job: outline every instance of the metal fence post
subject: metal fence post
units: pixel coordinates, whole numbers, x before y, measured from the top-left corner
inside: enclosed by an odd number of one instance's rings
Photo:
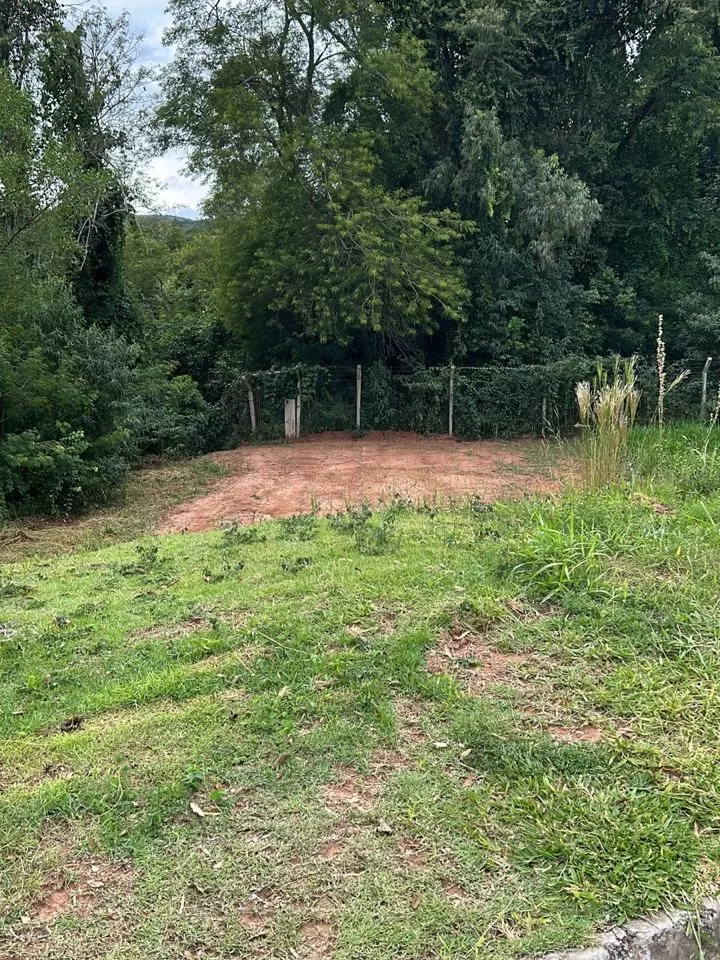
[[[361,408],[362,386],[362,366],[358,363],[356,370],[356,430],[359,432],[361,428]]]
[[[449,393],[448,429],[449,436],[452,438],[454,434],[454,396],[455,374],[455,367],[454,363],[451,363],[450,368]]]
[[[702,380],[701,418],[701,420],[706,420],[707,397],[708,375],[709,369],[712,362],[712,357],[708,357],[703,369]]]

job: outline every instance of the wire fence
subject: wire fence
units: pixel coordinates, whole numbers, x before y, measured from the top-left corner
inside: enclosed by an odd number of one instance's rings
[[[366,366],[317,366],[303,365],[260,371],[240,371],[233,381],[236,439],[276,440],[329,431],[409,431],[430,435],[452,435],[466,439],[567,434],[575,428],[577,420],[575,389],[578,381],[594,379],[600,362],[613,363],[575,356],[546,365],[469,367],[449,365],[404,372],[392,370],[379,362]],[[668,383],[684,369],[690,374],[665,400],[665,415],[668,420],[698,419],[713,412],[720,385],[720,369],[714,371],[709,364],[677,363],[668,368]],[[640,361],[636,372],[642,398],[639,419],[649,423],[656,413],[658,397],[658,374],[651,361]]]

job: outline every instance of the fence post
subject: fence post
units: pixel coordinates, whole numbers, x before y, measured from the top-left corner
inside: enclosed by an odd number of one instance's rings
[[[296,438],[297,424],[296,399],[290,399],[285,401],[285,436],[287,440],[292,440]]]
[[[356,430],[359,432],[361,428],[361,408],[362,386],[362,366],[358,363],[356,370]]]
[[[701,418],[701,420],[706,420],[707,395],[708,375],[710,366],[712,362],[712,357],[708,357],[703,369],[702,380]]]
[[[257,421],[255,400],[253,388],[249,380],[246,380],[248,392],[249,411],[250,415],[251,431],[255,435],[257,428]]]
[[[542,437],[545,437],[546,429],[547,424],[548,426],[547,415],[547,396],[543,396],[542,401],[542,424],[541,433]]]
[[[297,387],[296,410],[296,438],[300,438],[301,432],[301,411],[302,407],[301,398],[301,378],[298,373]]]
[[[449,393],[448,429],[449,436],[452,438],[454,433],[454,396],[455,374],[455,367],[454,363],[451,363],[450,368]]]

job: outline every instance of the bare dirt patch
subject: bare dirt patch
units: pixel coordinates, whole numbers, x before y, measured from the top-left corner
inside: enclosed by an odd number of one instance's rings
[[[171,640],[190,635],[199,631],[212,628],[210,622],[203,617],[193,617],[179,623],[171,624],[162,624],[137,630],[130,634],[129,639],[133,641],[163,639]]]
[[[333,862],[342,856],[345,847],[342,841],[338,840],[334,840],[321,849],[318,855],[318,859],[323,862]]]
[[[398,495],[420,502],[445,502],[475,496],[487,501],[555,491],[559,483],[532,464],[528,457],[537,444],[531,441],[508,443],[485,441],[459,443],[447,438],[427,438],[416,435],[374,433],[357,440],[345,434],[327,434],[309,437],[291,445],[249,446],[215,455],[214,460],[233,475],[219,482],[211,492],[172,511],[160,525],[159,533],[193,532],[213,529],[222,521],[248,523],[307,512],[314,502],[324,514],[366,501],[374,505]]]
[[[336,931],[332,924],[325,921],[318,920],[305,923],[300,929],[301,948],[296,952],[296,956],[302,960],[318,960],[330,956],[336,936]]]
[[[252,895],[241,907],[238,916],[241,925],[251,940],[265,938],[270,932],[270,928],[276,916],[278,896],[274,890],[264,890]]]
[[[415,747],[426,744],[428,737],[423,727],[424,707],[416,701],[405,699],[397,699],[395,703],[395,716],[398,732],[398,740],[406,748],[410,750]]]
[[[11,933],[14,949],[21,952],[12,955],[34,956],[37,943],[47,939],[50,929],[57,921],[66,916],[85,919],[101,915],[110,922],[122,919],[119,911],[132,890],[133,876],[131,867],[125,863],[114,863],[100,859],[72,861],[66,864],[46,883],[40,899],[30,906],[20,922]],[[9,946],[10,940],[3,941],[0,937],[0,950]]]
[[[339,779],[335,782],[326,786],[322,791],[322,797],[326,807],[330,810],[338,812],[349,810],[355,810],[362,813],[368,813],[373,809],[375,798],[381,786],[379,778],[374,775],[364,776],[356,771],[349,769],[342,769],[339,773]]]
[[[470,899],[467,893],[460,887],[456,884],[451,882],[444,882],[442,885],[444,896],[450,901],[457,904],[461,904],[466,902]]]
[[[549,727],[548,733],[553,737],[564,742],[573,743],[597,743],[603,738],[603,731],[599,728],[593,725],[573,726],[556,726]]]
[[[401,860],[404,866],[412,870],[419,871],[427,869],[428,865],[428,859],[426,854],[418,843],[405,839],[401,839],[398,844],[398,849]]]
[[[527,658],[521,654],[501,652],[490,644],[482,635],[463,623],[456,623],[452,630],[442,637],[438,647],[430,651],[427,660],[427,669],[434,674],[450,673],[458,678],[470,692],[482,691],[487,685],[506,683],[520,685],[514,669],[526,662]]]

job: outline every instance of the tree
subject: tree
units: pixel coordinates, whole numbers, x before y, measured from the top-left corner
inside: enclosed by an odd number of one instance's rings
[[[57,0],[3,0],[0,10],[0,71],[8,75],[15,85],[22,88],[30,76],[37,55],[42,46],[45,33],[60,20],[61,10]]]
[[[80,254],[74,280],[75,293],[88,322],[111,327],[122,332],[137,331],[137,321],[126,292],[122,269],[126,224],[132,213],[132,164],[135,139],[131,131],[138,127],[146,88],[150,75],[148,69],[134,65],[140,39],[131,35],[127,13],[113,21],[102,8],[92,8],[83,14],[78,25],[73,30],[58,24],[50,32],[41,66],[43,80],[42,95],[44,114],[55,133],[71,144],[81,161],[84,170],[97,175],[102,187],[98,192],[93,207],[78,225]]]
[[[293,341],[319,340],[346,344],[362,329],[390,350],[407,338],[436,327],[440,316],[453,323],[461,321],[466,295],[462,272],[452,252],[463,226],[450,211],[431,211],[417,192],[415,150],[429,115],[433,83],[420,43],[411,36],[395,32],[382,6],[310,0],[266,4],[251,0],[238,5],[177,0],[170,6],[176,19],[168,37],[181,51],[165,78],[166,101],[160,112],[167,144],[190,140],[192,169],[212,171],[215,188],[210,208],[220,219],[227,270],[221,270],[226,314],[257,352],[270,326],[291,354]],[[408,136],[415,147],[402,152]]]

